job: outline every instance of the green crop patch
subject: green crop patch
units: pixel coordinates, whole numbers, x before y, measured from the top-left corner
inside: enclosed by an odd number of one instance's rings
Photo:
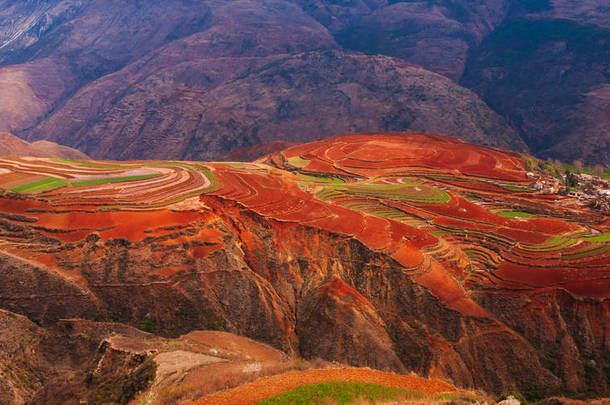
[[[72,186],[78,187],[104,184],[115,183],[127,182],[145,180],[155,178],[162,175],[158,173],[153,174],[141,175],[134,176],[116,177],[112,177],[100,179],[81,181],[72,182]]]
[[[530,213],[518,211],[502,211],[504,212],[499,212],[495,214],[499,216],[507,218],[531,218],[537,216],[535,215]]]
[[[42,180],[34,182],[11,189],[12,192],[19,193],[36,193],[53,190],[58,188],[67,186],[69,184],[66,180],[52,177],[49,177]]]
[[[457,392],[447,392],[445,393],[436,394],[435,401],[444,402],[454,402],[454,401],[458,403],[462,402],[478,403],[483,401],[475,395],[467,393]]]
[[[596,248],[592,248],[591,250],[584,251],[568,255],[562,255],[562,260],[575,260],[582,259],[599,255],[603,254],[610,250],[610,245],[603,245]]]
[[[357,382],[346,382],[333,381],[322,383],[305,385],[258,403],[258,405],[296,405],[323,404],[329,401],[334,401],[338,404],[342,405],[351,403],[358,399],[362,399],[371,403],[377,403],[401,400],[415,400],[427,397],[423,392],[415,391],[369,383]]]
[[[298,156],[294,156],[287,159],[288,163],[292,166],[299,168],[303,168],[307,166],[309,164],[310,160],[302,158],[303,157]]]
[[[360,184],[327,185],[325,189],[316,194],[316,197],[323,200],[327,200],[343,196],[349,196],[387,200],[407,201],[429,203],[439,203],[448,202],[450,199],[449,195],[442,190],[422,184],[376,184],[358,183]]]
[[[384,217],[395,220],[400,221],[405,220],[411,218],[402,212],[398,210],[388,208],[386,209],[382,209],[374,210],[370,211],[371,214]]]
[[[310,182],[314,182],[333,183],[343,183],[345,182],[341,179],[334,177],[321,177],[298,173],[297,176],[299,179]]]
[[[351,195],[371,197],[380,199],[395,200],[400,200],[418,202],[440,203],[449,201],[449,195],[442,190],[422,185],[417,186],[405,185],[393,186],[377,185],[363,185],[359,186],[352,186],[343,190]]]
[[[557,236],[550,239],[546,242],[541,244],[535,245],[529,245],[525,244],[521,246],[524,250],[538,252],[547,252],[564,249],[574,244],[575,240],[571,238],[561,236]]]
[[[606,242],[610,242],[610,232],[606,232],[595,236],[589,237],[583,237],[583,240],[590,242],[600,242],[602,243]]]

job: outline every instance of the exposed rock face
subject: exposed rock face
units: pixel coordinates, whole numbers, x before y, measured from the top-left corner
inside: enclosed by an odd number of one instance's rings
[[[607,305],[600,305],[600,301],[579,299],[563,291],[556,292],[535,294],[508,299],[499,294],[487,293],[477,293],[475,300],[530,342],[541,355],[542,364],[565,381],[565,387],[568,392],[587,392],[596,391],[608,384],[608,357],[607,348],[610,342],[607,328],[610,321],[610,313]],[[532,387],[520,387],[524,393]],[[595,366],[600,364],[606,364],[601,368]]]
[[[459,386],[480,388],[496,393],[515,390],[537,399],[561,390],[598,396],[607,393],[608,330],[609,320],[608,243],[587,237],[593,228],[608,233],[608,219],[587,208],[564,208],[570,198],[534,192],[519,154],[470,145],[448,137],[417,134],[345,136],[291,148],[254,163],[176,163],[82,164],[16,159],[3,161],[1,167],[24,176],[42,173],[100,179],[105,174],[116,180],[137,169],[155,170],[160,176],[116,183],[78,184],[41,192],[39,200],[7,194],[0,199],[2,251],[0,305],[49,326],[60,317],[83,316],[120,321],[170,337],[198,328],[223,329],[265,342],[283,351],[347,363],[452,379]],[[532,213],[533,218],[513,218],[497,215],[518,206]]]
[[[400,371],[404,371],[404,366],[397,356],[392,346],[392,341],[385,330],[387,326],[372,304],[356,290],[348,285],[338,276],[334,276],[331,280],[304,298],[303,303],[298,309],[298,317],[297,332],[300,338],[299,352],[304,356],[309,358],[317,356],[332,359],[343,359],[352,364],[366,364],[374,368]],[[336,341],[343,342],[337,346]]]
[[[89,403],[101,402],[106,403],[127,403],[133,399],[138,392],[145,390],[151,385],[155,377],[156,366],[152,358],[156,351],[153,344],[146,342],[146,337],[132,332],[137,337],[117,336],[111,336],[103,339],[93,357],[86,366],[76,372],[71,376],[62,376],[50,381],[40,390],[36,394],[31,401],[32,404],[67,403],[76,403],[81,401]],[[91,356],[91,352],[84,355]]]
[[[53,367],[44,357],[44,331],[25,317],[0,309],[0,404],[23,404],[40,388],[49,374],[53,373]]]

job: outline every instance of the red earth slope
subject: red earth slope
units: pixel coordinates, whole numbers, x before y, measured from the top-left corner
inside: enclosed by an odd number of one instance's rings
[[[566,197],[536,191],[534,184],[550,179],[528,177],[519,154],[471,145],[450,137],[418,134],[367,134],[340,136],[290,148],[253,163],[144,162],[81,162],[30,158],[0,159],[0,187],[10,190],[0,200],[0,306],[45,324],[62,317],[95,317],[140,325],[143,321],[159,334],[174,335],[195,329],[220,328],[260,340],[285,351],[363,366],[451,379],[458,386],[483,388],[491,392],[518,390],[536,398],[562,390],[599,395],[608,393],[607,367],[610,356],[610,220]]]

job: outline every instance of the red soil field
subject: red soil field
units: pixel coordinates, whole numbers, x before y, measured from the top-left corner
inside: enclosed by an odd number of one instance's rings
[[[120,237],[135,243],[151,236],[170,235],[174,229],[202,222],[201,209],[205,210],[206,199],[219,197],[230,200],[267,218],[301,224],[352,237],[374,250],[387,253],[412,273],[429,272],[437,276],[420,276],[414,280],[425,285],[452,305],[464,297],[461,287],[439,274],[468,274],[464,268],[426,252],[438,243],[438,237],[428,233],[436,230],[446,234],[456,253],[475,240],[493,245],[500,235],[507,244],[497,247],[502,261],[502,250],[521,243],[541,247],[554,236],[587,231],[588,226],[561,219],[564,211],[552,204],[554,200],[533,191],[514,197],[505,189],[505,184],[528,185],[528,180],[519,154],[467,144],[454,138],[437,135],[411,134],[346,135],[291,147],[252,164],[242,165],[210,164],[214,180],[197,169],[201,165],[187,162],[174,165],[151,162],[115,163],[74,164],[41,159],[3,159],[0,166],[5,172],[0,178],[7,182],[16,178],[35,181],[42,176],[60,176],[67,179],[93,175],[115,177],[142,167],[162,174],[158,177],[125,182],[94,184],[83,187],[66,187],[41,193],[42,199],[0,199],[0,212],[29,216],[43,234],[66,243],[75,243],[96,232],[104,241]],[[568,284],[560,283],[562,267],[556,268],[552,274],[538,270],[524,271],[521,266],[493,263],[500,278],[492,277],[498,283],[522,283],[533,288],[546,288],[549,284],[568,289]],[[328,186],[324,182],[312,183],[287,173],[285,169],[319,174],[320,178],[339,175],[350,184],[363,184],[338,204],[331,198],[321,201],[314,194]],[[401,178],[423,180],[425,185],[448,193],[449,201],[430,203],[399,199],[402,190],[390,188],[397,180]],[[511,211],[513,204],[529,203],[544,209],[540,217],[523,219],[504,218],[495,214],[503,204]],[[219,249],[218,234],[211,238],[200,233],[182,243],[209,242],[189,248],[188,256],[196,259],[203,258]],[[470,191],[469,187],[494,199],[493,210],[461,197],[460,193]],[[555,260],[559,252],[548,253],[543,249],[524,252],[524,262]],[[590,248],[594,252],[583,263],[608,266],[608,254],[595,245]],[[206,196],[191,208],[171,208],[188,196],[202,195]],[[383,215],[383,206],[395,207],[403,213],[402,220]],[[610,294],[610,285],[598,280],[595,296]],[[290,158],[300,157],[311,161],[303,168],[291,166]],[[427,223],[426,231],[407,224],[409,218]],[[381,187],[373,194],[353,195],[367,187]],[[595,226],[608,228],[607,218],[598,218]],[[608,273],[607,268],[595,271],[595,280]],[[244,244],[255,243],[253,238],[243,233]],[[342,205],[351,200],[359,202],[352,209]],[[585,268],[580,270],[580,278],[589,276]],[[359,205],[379,208],[370,210],[358,209]],[[512,260],[518,259],[507,250],[506,255]],[[213,190],[205,191],[213,182],[217,184]],[[171,275],[169,268],[158,275]],[[548,211],[556,212],[557,217],[550,217]],[[470,305],[454,304],[463,309]],[[334,186],[341,193],[341,183]]]
[[[417,377],[400,375],[368,369],[326,369],[318,370],[295,371],[263,378],[256,381],[231,390],[210,395],[193,403],[199,405],[223,405],[227,404],[240,405],[251,405],[295,388],[305,385],[331,381],[344,381],[365,382],[420,391],[430,395],[442,392],[454,392],[458,390],[452,385],[440,380],[429,380]]]

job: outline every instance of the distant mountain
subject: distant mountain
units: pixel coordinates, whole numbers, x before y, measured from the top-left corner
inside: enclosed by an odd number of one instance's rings
[[[553,157],[570,162],[576,159],[582,159],[591,164],[598,163],[610,166],[610,28],[582,24],[574,20],[560,19],[528,18],[507,21],[483,42],[473,53],[461,83],[467,87],[472,88],[486,100],[492,108],[507,118],[521,134],[533,152],[543,157]]]
[[[481,144],[530,150],[540,156],[608,164],[609,134],[607,89],[609,82],[609,12],[604,0],[571,1],[563,0],[424,0],[420,1],[362,0],[339,2],[332,0],[216,0],[206,1],[182,0],[123,2],[116,0],[55,0],[18,2],[0,0],[0,129],[30,140],[51,139],[80,149],[98,158],[218,158],[234,149],[270,141],[301,141],[346,131],[411,130],[448,133]],[[394,93],[369,102],[336,81],[328,86],[329,65],[316,66],[298,58],[331,50],[363,64],[379,64],[374,73],[382,83],[396,66],[414,65],[440,74],[474,91],[484,102],[456,85],[439,100],[427,92],[425,101],[415,109],[407,78],[388,84]],[[320,89],[294,89],[286,78],[310,75],[319,67]],[[341,68],[344,82],[361,87],[362,72]],[[444,78],[425,72],[431,88],[439,89]],[[286,65],[289,59],[291,72],[273,68],[274,64]],[[266,70],[266,83],[249,83],[262,77],[260,69]],[[294,118],[307,111],[321,115],[300,119]],[[290,97],[297,97],[299,105],[282,103]],[[467,124],[489,116],[490,123]],[[397,115],[396,110],[409,110],[409,118]],[[374,84],[366,91],[384,92]],[[444,119],[446,115],[462,117],[459,121]],[[485,103],[504,119],[491,113]]]
[[[525,150],[526,146],[512,129],[472,93],[444,77],[389,57],[356,55],[336,51],[317,51],[282,57],[254,58],[242,63],[242,57],[230,63],[234,68],[213,76],[214,69],[224,62],[216,58],[200,60],[199,71],[211,72],[209,81],[197,82],[198,75],[185,76],[183,66],[155,67],[157,62],[152,59],[145,67],[133,66],[111,77],[99,80],[85,87],[28,134],[29,139],[47,139],[74,146],[97,158],[132,159],[136,158],[215,159],[237,148],[278,140],[304,142],[331,134],[378,130],[400,130],[404,128],[450,134],[481,144]],[[111,103],[99,105],[97,101],[107,100],[107,94],[117,94]],[[140,72],[151,69],[152,73],[142,77]]]
[[[39,141],[31,143],[22,140],[11,134],[0,132],[0,157],[5,156],[20,156],[43,157],[52,157],[70,159],[90,159],[87,155],[78,150],[61,145],[53,142],[45,141]]]

